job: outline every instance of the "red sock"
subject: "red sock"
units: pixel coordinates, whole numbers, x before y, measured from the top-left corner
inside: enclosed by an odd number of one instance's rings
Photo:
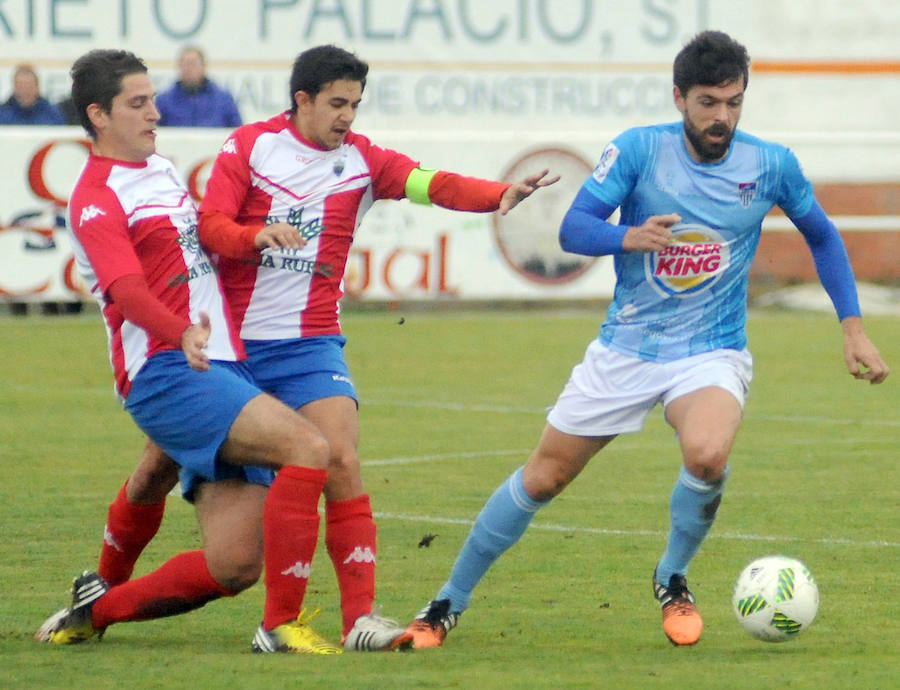
[[[318,537],[319,520],[318,503],[327,475],[327,471],[290,465],[280,470],[270,488],[265,502],[263,515],[265,578],[266,592],[263,627],[270,630],[297,617],[302,605]]]
[[[98,572],[110,586],[121,584],[130,578],[137,560],[145,547],[157,533],[163,517],[165,505],[165,499],[154,505],[137,505],[128,501],[126,491],[127,480],[109,507],[107,521],[104,531],[104,539],[99,559]]]
[[[341,605],[344,635],[348,634],[357,618],[372,611],[375,594],[376,526],[373,519],[369,496],[365,494],[351,499],[326,502],[326,526],[325,539],[327,548],[334,565],[341,594]]]
[[[201,607],[210,601],[223,596],[233,596],[232,592],[221,587],[213,578],[209,571],[202,550],[180,553],[165,563],[158,569],[146,575],[124,583],[112,588],[94,604],[92,612],[92,624],[97,630],[119,622],[146,620],[179,614]]]

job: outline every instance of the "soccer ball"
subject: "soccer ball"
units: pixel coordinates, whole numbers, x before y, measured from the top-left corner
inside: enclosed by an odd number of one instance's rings
[[[732,600],[735,615],[748,633],[758,639],[770,642],[781,642],[793,639],[802,631],[811,625],[816,615],[819,601],[818,587],[813,576],[806,566],[798,560],[782,555],[769,555],[753,561],[741,573],[737,580]]]

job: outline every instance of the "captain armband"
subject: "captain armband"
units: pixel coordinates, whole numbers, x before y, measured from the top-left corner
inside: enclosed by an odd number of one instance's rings
[[[438,171],[433,169],[426,169],[418,167],[411,171],[406,181],[405,188],[405,195],[411,202],[419,204],[431,205],[432,202],[429,195],[429,187],[432,180]]]

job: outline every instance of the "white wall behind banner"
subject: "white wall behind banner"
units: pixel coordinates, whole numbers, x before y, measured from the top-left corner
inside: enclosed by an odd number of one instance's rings
[[[292,59],[305,47],[332,42],[355,51],[373,66],[360,119],[360,129],[425,128],[528,131],[533,128],[614,131],[676,116],[671,104],[671,61],[677,51],[694,33],[707,28],[723,29],[746,44],[755,62],[852,61],[898,61],[900,2],[887,0],[472,0],[21,0],[0,3],[0,94],[10,93],[12,65],[25,59],[36,64],[50,100],[59,100],[69,88],[68,70],[75,57],[95,47],[125,47],[146,59],[159,89],[175,79],[174,56],[187,43],[201,45],[208,55],[212,77],[234,92],[245,121],[263,119],[289,106],[288,79]],[[753,77],[743,125],[751,130],[895,130],[900,98],[896,73],[861,79],[844,75],[759,72]]]

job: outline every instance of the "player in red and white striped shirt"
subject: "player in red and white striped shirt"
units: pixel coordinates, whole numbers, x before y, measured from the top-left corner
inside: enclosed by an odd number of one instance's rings
[[[74,580],[72,605],[47,620],[36,635],[40,641],[69,645],[103,633],[110,624],[181,614],[222,596],[231,596],[256,582],[265,560],[266,598],[263,618],[252,643],[256,651],[340,653],[340,649],[324,642],[299,617],[318,536],[318,501],[325,483],[329,454],[326,440],[314,426],[255,385],[242,361],[246,357],[230,321],[215,271],[197,238],[197,213],[171,163],[155,154],[155,130],[159,117],[146,67],[134,54],[119,50],[95,50],[81,57],[72,68],[74,104],[93,142],[92,152],[72,194],[70,210],[77,260],[105,318],[118,393],[138,426],[178,464],[184,496],[194,503],[203,538],[203,549],[179,554],[148,575],[112,586],[96,573],[85,573]]]

